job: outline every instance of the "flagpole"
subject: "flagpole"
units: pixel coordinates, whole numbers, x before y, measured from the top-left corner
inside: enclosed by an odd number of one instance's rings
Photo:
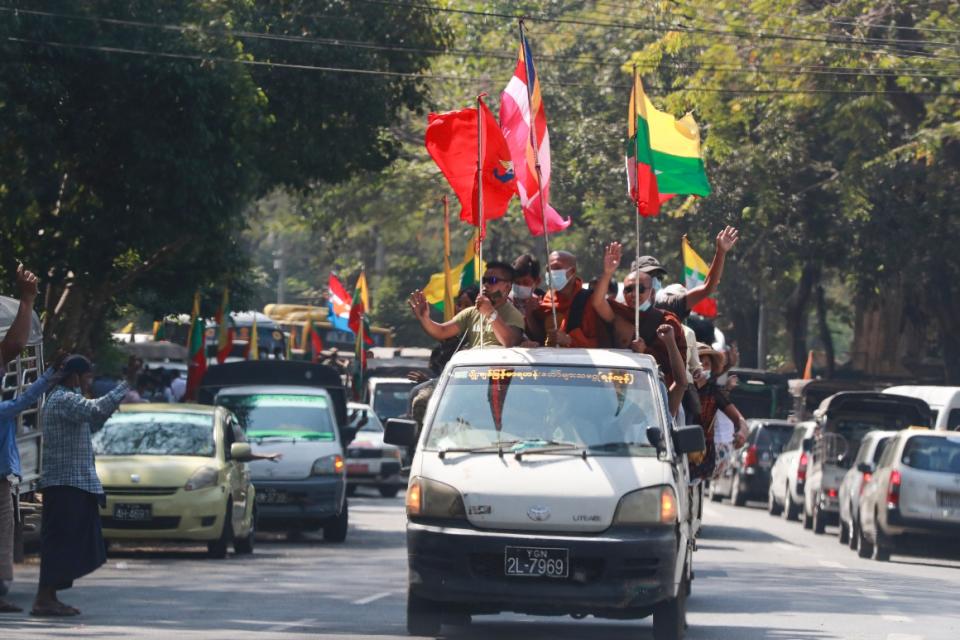
[[[484,217],[483,196],[483,160],[484,156],[483,141],[483,113],[481,107],[482,97],[487,94],[481,93],[476,97],[477,109],[477,124],[478,146],[477,169],[478,214],[480,232],[478,246],[478,252],[480,265],[483,266],[483,242],[485,235]],[[480,319],[485,331],[486,318]],[[481,334],[480,345],[481,351],[483,348],[483,337]],[[481,292],[482,290],[482,272],[481,275]]]
[[[640,194],[639,175],[639,133],[637,119],[637,114],[640,108],[638,92],[637,93],[638,83],[637,65],[633,64],[633,96],[634,110],[632,115],[634,122],[632,123],[635,128],[635,174],[634,178],[637,192],[636,205],[635,236],[636,234],[635,243],[636,256],[635,265],[637,268],[637,274],[634,282],[635,288],[638,284],[640,249],[640,217],[641,219],[639,198]],[[639,294],[635,292],[634,296],[635,300],[635,341],[639,339]]]
[[[451,320],[454,314],[452,285],[450,267],[450,257],[451,253],[450,242],[449,211],[449,203],[448,196],[444,195],[441,200],[443,204],[444,236],[444,312],[443,316],[445,322]]]
[[[549,235],[545,211],[544,196],[542,189],[542,173],[536,137],[536,127],[532,101],[532,84],[529,72],[527,72],[531,65],[527,57],[527,51],[525,45],[526,39],[524,33],[524,20],[521,16],[519,23],[520,42],[523,50],[524,61],[526,66],[525,73],[527,77],[526,87],[528,96],[529,115],[530,119],[529,127],[531,144],[535,161],[535,168],[544,241],[548,271],[551,252],[549,242]],[[554,290],[554,294],[551,298],[551,308],[554,330],[558,329],[556,301],[557,291],[553,289],[552,282],[548,282],[549,286]]]

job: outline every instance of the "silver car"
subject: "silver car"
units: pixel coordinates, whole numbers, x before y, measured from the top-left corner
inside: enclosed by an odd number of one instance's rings
[[[803,508],[804,488],[813,435],[816,425],[812,420],[795,425],[792,435],[771,469],[768,496],[768,511],[773,515],[782,514],[786,520],[797,520]]]
[[[862,440],[859,452],[853,466],[844,477],[839,490],[840,516],[840,528],[839,543],[849,545],[851,549],[856,550],[859,538],[859,506],[862,493],[876,470],[876,466],[890,440],[897,432],[891,431],[873,431],[866,434]]]
[[[932,539],[941,541],[945,548],[953,548],[960,533],[960,433],[911,428],[899,433],[890,440],[873,476],[863,493],[859,513],[860,523],[858,555],[884,561],[910,541]]]

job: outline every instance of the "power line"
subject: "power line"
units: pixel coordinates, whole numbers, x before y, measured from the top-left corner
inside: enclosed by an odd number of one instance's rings
[[[509,60],[516,59],[514,54],[490,50],[411,47],[374,42],[268,33],[226,29],[205,29],[192,25],[178,25],[93,16],[85,16],[35,10],[16,10],[16,12],[34,16],[108,24],[116,26],[156,29],[180,33],[196,33],[234,36],[244,39],[257,39],[309,45],[365,49],[377,51],[482,57]],[[664,67],[710,71],[722,71],[751,75],[768,72],[791,75],[861,76],[884,77],[911,77],[949,79],[958,79],[960,75],[945,73],[934,74],[925,69],[915,68],[896,69],[873,67],[856,67],[836,68],[823,65],[752,65],[748,67],[738,67],[730,65],[706,65],[698,63],[670,62],[661,62],[658,66]],[[624,65],[624,60],[578,55],[572,56],[541,54],[536,59],[601,65],[606,64],[620,68]],[[6,7],[0,7],[0,12],[15,11]]]
[[[477,84],[487,83],[492,80],[488,76],[484,78],[416,72],[405,72],[276,62],[181,53],[153,51],[120,47],[113,47],[7,37],[7,41],[23,44],[90,51],[106,54],[116,54],[204,62],[217,62],[260,67],[360,75],[372,77],[404,78],[414,80],[436,80]],[[924,92],[877,90],[789,89],[736,89],[693,86],[665,87],[650,84],[650,88],[671,92],[682,91],[697,91],[749,95],[803,94],[846,95],[917,95],[960,96],[960,92],[956,93],[930,91]],[[629,84],[605,84],[576,82],[548,79],[549,83],[557,86],[614,89],[630,89]]]

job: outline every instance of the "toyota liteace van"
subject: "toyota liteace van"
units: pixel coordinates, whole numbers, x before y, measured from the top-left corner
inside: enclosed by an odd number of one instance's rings
[[[526,614],[640,618],[652,615],[655,639],[682,638],[685,626],[685,605],[692,575],[692,546],[686,453],[705,448],[701,427],[674,428],[667,416],[666,394],[653,358],[624,351],[572,349],[471,349],[455,355],[442,374],[418,436],[416,423],[400,419],[388,420],[385,441],[402,446],[416,446],[406,497],[409,572],[407,627],[413,635],[435,635],[443,623],[467,623],[472,615],[512,611]]]

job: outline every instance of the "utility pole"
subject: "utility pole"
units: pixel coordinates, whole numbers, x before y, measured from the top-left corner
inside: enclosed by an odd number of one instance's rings
[[[278,274],[277,276],[276,295],[277,304],[284,304],[286,295],[285,283],[287,275],[287,271],[284,250],[281,239],[281,244],[274,252],[274,260],[273,265]]]

